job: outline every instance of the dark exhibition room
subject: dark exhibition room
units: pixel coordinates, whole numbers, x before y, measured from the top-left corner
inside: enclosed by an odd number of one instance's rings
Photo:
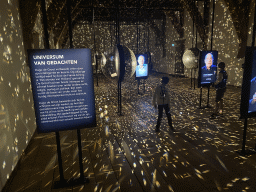
[[[250,0],[1,0],[0,7],[0,174],[0,192],[7,192],[152,192],[256,192],[256,48],[255,44],[256,24],[256,1]]]

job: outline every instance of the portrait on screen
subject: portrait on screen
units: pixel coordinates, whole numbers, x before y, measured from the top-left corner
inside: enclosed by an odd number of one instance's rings
[[[245,61],[243,65],[244,72],[243,73],[243,79],[241,95],[240,114],[240,118],[256,117],[256,48],[254,47],[246,47],[245,57]]]
[[[217,51],[202,51],[201,54],[201,71],[200,75],[201,79],[201,84],[210,84],[215,82],[216,81],[217,69]]]
[[[248,109],[248,113],[255,112],[256,110],[256,75],[251,81],[250,92],[249,105]]]
[[[255,112],[256,112],[256,51],[254,50],[253,49],[253,54],[251,62],[251,72],[250,87],[249,100],[248,113]]]
[[[147,77],[148,75],[148,68],[147,59],[146,55],[138,55],[137,60],[136,75],[136,77]]]

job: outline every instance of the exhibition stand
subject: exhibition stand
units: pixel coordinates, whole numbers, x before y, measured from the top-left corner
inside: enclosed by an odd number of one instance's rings
[[[96,127],[96,122],[94,88],[90,49],[42,49],[34,50],[28,50],[31,75],[31,78],[36,116],[37,128],[39,133],[55,132],[56,134],[57,149],[60,175],[60,181],[56,182],[54,186],[57,188],[64,187],[72,185],[83,184],[88,181],[83,174],[82,152],[81,141],[81,136],[80,129],[83,128]],[[75,179],[71,179],[67,182],[64,178],[63,173],[61,153],[60,144],[59,131],[74,130],[75,128],[77,131],[79,157],[80,178]]]
[[[90,181],[84,177],[82,154],[81,135],[80,128],[95,127],[96,123],[94,88],[91,55],[91,49],[73,49],[73,43],[70,4],[70,0],[67,1],[67,8],[69,28],[70,49],[49,49],[49,37],[47,27],[47,22],[45,5],[45,1],[41,0],[42,5],[43,21],[45,37],[45,49],[34,49],[28,50],[28,57],[30,68],[31,79],[36,117],[37,129],[39,133],[55,132],[56,136],[60,180],[55,182],[53,188],[60,188],[84,184]],[[72,178],[67,181],[64,177],[62,162],[60,136],[59,131],[73,130],[77,129],[78,150],[80,173],[79,178]]]
[[[256,14],[254,14],[254,20],[252,36],[252,43],[251,47],[246,47],[245,58],[245,62],[243,65],[244,72],[243,75],[243,79],[241,95],[240,114],[240,119],[244,119],[244,127],[243,136],[242,149],[236,152],[239,154],[243,156],[255,154],[256,152],[256,144],[254,149],[245,149],[246,144],[247,122],[248,118],[255,117],[256,117],[256,111],[254,105],[251,101],[255,99],[256,85],[255,87],[256,68],[255,64],[256,54],[255,42],[256,24],[255,26],[256,18]],[[256,5],[255,8],[254,13],[256,13]]]
[[[255,149],[245,149],[246,145],[246,136],[247,132],[248,118],[255,117],[256,117],[256,112],[255,108],[253,103],[252,105],[252,100],[254,100],[255,96],[255,85],[256,67],[254,62],[253,61],[256,57],[256,48],[254,47],[247,47],[246,50],[244,67],[243,80],[241,95],[240,114],[240,119],[244,119],[244,127],[243,134],[242,149],[236,152],[243,156],[248,155],[254,154],[256,153]]]
[[[206,87],[208,88],[207,91],[208,89],[207,100],[207,104],[208,105],[204,106],[201,105],[202,101],[202,87],[200,87],[200,96],[199,105],[199,109],[212,108],[209,104],[209,100],[210,90],[210,85]]]

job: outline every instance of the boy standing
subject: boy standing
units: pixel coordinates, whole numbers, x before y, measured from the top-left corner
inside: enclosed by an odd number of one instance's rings
[[[171,130],[174,131],[174,129],[172,125],[172,120],[170,110],[170,96],[166,87],[169,81],[169,78],[167,77],[162,77],[161,84],[156,87],[153,97],[153,104],[156,109],[158,106],[158,116],[157,123],[155,131],[157,132],[161,131],[159,129],[163,114],[163,110],[164,108],[168,119],[168,123],[170,127]]]
[[[218,74],[218,75],[217,79],[215,83],[216,93],[216,105],[214,113],[212,114],[210,118],[214,118],[219,115],[222,115],[223,113],[223,100],[224,94],[226,90],[226,84],[228,77],[227,72],[223,69],[225,69],[225,64],[224,62],[220,62],[218,65],[218,67],[220,70]]]

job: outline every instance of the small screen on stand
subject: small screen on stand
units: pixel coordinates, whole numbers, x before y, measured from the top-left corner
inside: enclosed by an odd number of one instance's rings
[[[217,71],[217,66],[218,52],[216,51],[202,51],[200,52],[199,73],[199,87],[202,86],[207,86],[215,82],[216,81]]]
[[[255,64],[256,58],[256,50],[254,50],[253,53],[253,60],[251,68],[251,79],[249,83],[250,83],[250,91],[249,102],[248,113],[256,112],[256,62]]]
[[[148,55],[146,54],[137,54],[136,56],[137,64],[136,68],[135,75],[137,79],[141,79],[145,78],[144,79],[148,77]]]
[[[254,47],[246,47],[245,57],[245,61],[243,65],[244,72],[243,73],[243,79],[241,95],[240,114],[240,118],[243,118],[256,117],[256,48]]]

